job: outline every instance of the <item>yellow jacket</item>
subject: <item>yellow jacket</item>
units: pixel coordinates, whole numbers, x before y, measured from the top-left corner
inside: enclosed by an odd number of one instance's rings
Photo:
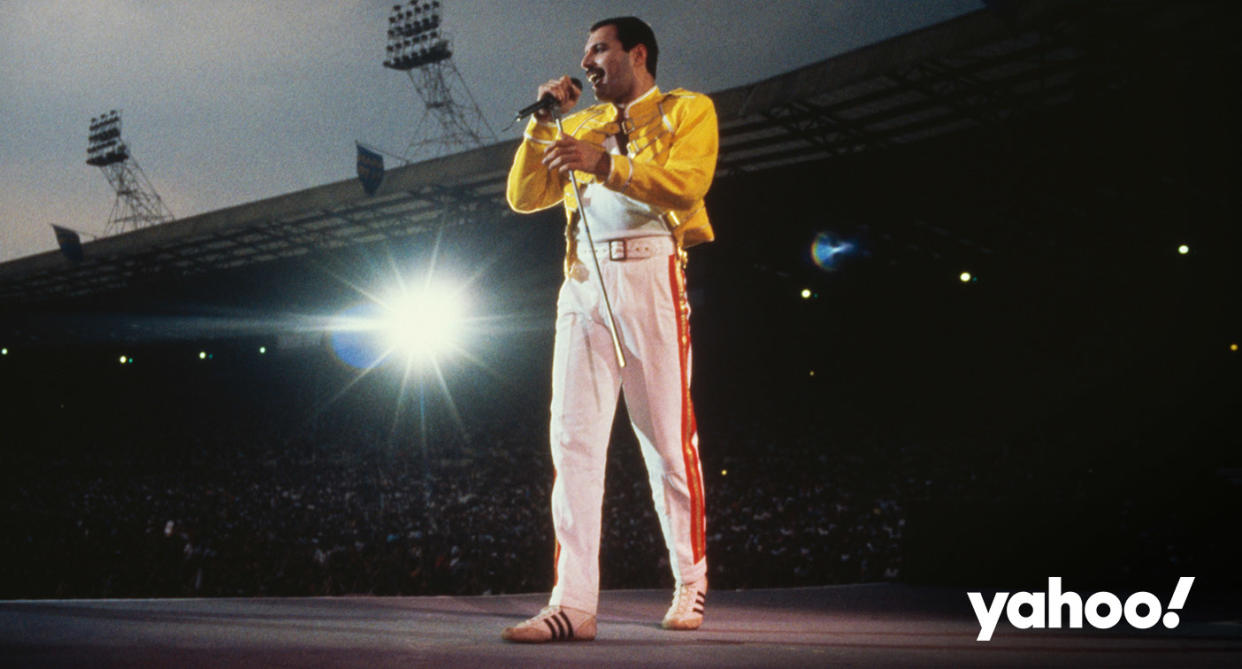
[[[665,94],[657,88],[630,104],[624,121],[628,135],[627,156],[611,154],[611,168],[603,186],[664,210],[664,221],[682,249],[715,239],[703,202],[714,175],[719,142],[715,106],[707,96],[677,88]],[[512,210],[523,213],[538,211],[564,202],[567,216],[567,273],[576,257],[577,206],[569,178],[546,168],[541,162],[544,150],[559,137],[555,123],[540,123],[531,118],[508,175],[507,198]],[[603,146],[604,140],[620,130],[617,106],[607,103],[594,105],[562,119],[565,132],[576,138]],[[598,180],[593,174],[576,172],[580,187]]]

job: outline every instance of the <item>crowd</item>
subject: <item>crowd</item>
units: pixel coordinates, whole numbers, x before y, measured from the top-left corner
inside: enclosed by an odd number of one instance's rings
[[[430,402],[397,416],[361,386],[344,395],[331,379],[318,386],[267,371],[263,383],[227,376],[214,379],[218,386],[150,386],[158,404],[74,401],[57,406],[36,394],[7,418],[43,426],[0,448],[0,508],[4,541],[0,551],[0,598],[485,594],[547,591],[551,587],[553,539],[547,505],[553,474],[546,444],[546,413],[536,392],[508,403],[491,398],[460,399],[452,412]],[[850,407],[815,412],[813,396],[802,407],[782,399],[755,403],[749,411],[728,411],[713,400],[700,407],[708,519],[708,553],[713,587],[731,589],[899,580],[906,576],[911,508],[931,500],[985,500],[973,509],[1016,502],[1035,508],[1059,499],[1062,511],[1087,498],[1074,475],[1046,481],[1042,475],[1072,462],[1040,463],[1042,446],[996,451],[985,462],[963,453],[961,444],[926,445],[861,421],[841,422]],[[670,587],[671,581],[641,457],[622,415],[609,456],[601,569],[604,589]],[[1186,559],[1156,536],[1141,547],[1156,559]],[[1124,509],[1137,525],[1147,508]]]
[[[536,401],[480,411],[458,406],[458,422],[440,412],[430,423],[411,410],[395,422],[391,412],[369,410],[369,399],[341,400],[326,407],[306,388],[278,392],[271,387],[222,393],[209,402],[200,391],[165,397],[159,411],[109,415],[101,406],[74,405],[46,418],[46,430],[2,452],[4,545],[0,568],[0,597],[56,597],[506,593],[544,591],[551,588],[553,537],[547,508],[553,474],[546,444],[546,417]],[[900,576],[904,497],[910,494],[908,482],[884,474],[882,486],[865,481],[874,463],[850,462],[810,435],[721,425],[713,433],[732,434],[733,444],[705,443],[703,447],[708,497],[709,555],[717,587],[737,588],[890,579]],[[666,587],[671,581],[641,457],[628,427],[619,424],[608,465],[602,576],[605,588]]]

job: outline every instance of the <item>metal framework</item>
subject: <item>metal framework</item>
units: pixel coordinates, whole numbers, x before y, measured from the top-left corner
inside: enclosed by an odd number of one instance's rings
[[[452,59],[452,45],[441,29],[442,19],[440,0],[411,0],[408,5],[394,5],[389,20],[387,52],[383,65],[388,68],[405,72],[424,105],[424,112],[405,151],[405,160],[438,156],[496,141],[495,135],[480,110]]]
[[[1230,32],[1242,16],[1242,3],[1200,2],[1169,3],[1153,0],[1114,3],[1045,0],[1020,3],[1011,17],[983,10],[746,86],[713,93],[722,132],[717,177],[732,177],[781,167],[909,147],[972,130],[1009,127],[1015,120],[1064,111],[1131,84],[1137,72],[1155,68],[1174,74],[1216,62],[1237,62],[1238,46]],[[154,275],[193,275],[422,234],[442,226],[492,222],[511,215],[504,201],[505,176],[517,142],[507,141],[400,167],[385,176],[385,193],[369,198],[352,179],[146,229],[143,233],[85,243],[85,260],[74,264],[55,251],[0,264],[0,304],[44,302],[117,290]],[[956,223],[912,218],[903,228],[889,231],[898,243],[939,251],[966,245],[982,251],[1024,233],[1021,219],[1005,227],[981,223],[968,233]],[[1036,206],[1055,206],[1054,199],[1034,197]]]
[[[89,128],[88,158],[85,163],[101,168],[116,195],[105,229],[105,235],[117,234],[169,221],[175,218],[153,187],[121,137],[121,119],[119,111],[114,110],[92,119]]]

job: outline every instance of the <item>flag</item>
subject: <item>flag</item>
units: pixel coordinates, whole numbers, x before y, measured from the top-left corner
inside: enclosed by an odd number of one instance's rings
[[[56,238],[58,244],[63,255],[73,262],[79,262],[83,260],[84,256],[79,234],[73,230],[54,225],[52,225]]]
[[[381,183],[384,173],[383,156],[365,148],[357,143],[357,173],[360,181],[367,195],[374,195]]]

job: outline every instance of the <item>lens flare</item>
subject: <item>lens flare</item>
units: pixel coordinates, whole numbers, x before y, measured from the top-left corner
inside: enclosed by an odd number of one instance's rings
[[[333,322],[329,340],[334,354],[343,362],[357,369],[370,369],[379,364],[389,352],[379,333],[379,324],[382,319],[382,308],[376,303],[362,303],[351,307],[342,312]]]
[[[825,271],[834,271],[839,268],[844,258],[854,253],[857,247],[851,242],[837,239],[828,232],[820,232],[813,240],[810,251],[813,262],[821,269]]]

